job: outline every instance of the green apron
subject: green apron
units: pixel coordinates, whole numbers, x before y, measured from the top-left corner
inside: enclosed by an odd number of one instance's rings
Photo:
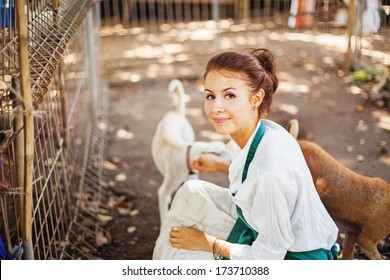
[[[258,235],[258,233],[248,224],[243,216],[242,211],[237,205],[236,207],[238,218],[231,231],[228,236],[227,241],[231,243],[251,245]],[[284,260],[332,260],[337,259],[337,247],[334,245],[331,250],[321,249],[311,251],[301,252],[290,252],[288,250]],[[261,122],[260,128],[258,129],[249,149],[244,168],[242,176],[242,184],[246,179],[249,166],[254,157],[258,146],[265,132],[265,127],[264,122]]]

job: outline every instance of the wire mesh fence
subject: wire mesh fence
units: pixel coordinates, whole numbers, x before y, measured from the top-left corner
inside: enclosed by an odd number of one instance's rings
[[[100,198],[99,193],[103,185],[103,172],[102,167],[105,144],[104,135],[108,102],[105,97],[106,91],[103,83],[99,81],[99,38],[100,16],[99,6],[94,6],[93,1],[83,0],[52,1],[44,0],[16,1],[1,1],[0,52],[0,89],[1,105],[0,112],[1,122],[0,126],[1,148],[0,174],[1,236],[7,252],[4,258],[20,258],[22,249],[25,253],[24,258],[47,259],[61,259],[92,258],[95,248],[93,244],[96,234],[104,232],[98,225],[94,210],[90,207],[86,211],[89,199],[96,204]],[[30,83],[26,88],[31,89],[32,103],[26,102],[23,81],[24,61],[20,59],[23,51],[23,43],[28,53],[27,70]],[[28,167],[27,141],[33,141],[32,185],[27,189]],[[33,116],[33,139],[28,138],[26,116],[29,114]],[[25,24],[27,28],[27,41],[23,40],[21,28]],[[21,13],[26,17],[26,23],[22,21]],[[30,198],[31,208],[27,206]],[[28,241],[32,244],[31,248],[27,245]]]
[[[153,30],[158,30],[162,24],[167,24],[196,21],[233,19],[236,23],[242,21],[256,23],[269,23],[292,27],[291,16],[296,16],[297,23],[293,27],[326,28],[345,27],[347,23],[347,10],[351,1],[342,0],[220,0],[102,0],[101,5],[102,26],[122,25],[126,27],[147,27]],[[365,0],[354,0],[359,17],[363,17],[363,13],[368,9],[376,10],[375,21],[382,27],[388,27],[389,19],[389,1]]]
[[[369,61],[372,57],[367,49],[368,45],[381,45],[382,53],[390,52],[388,44],[383,44],[389,40],[390,2],[386,0],[288,0],[150,0],[105,0],[100,3],[103,30],[102,35],[132,35],[160,33],[173,29],[181,30],[191,28],[191,24],[195,22],[209,23],[206,28],[214,28],[219,32],[232,31],[231,27],[235,26],[234,30],[241,29],[261,30],[278,28],[287,29],[298,32],[324,32],[348,37],[349,42],[344,43],[346,50],[351,56],[346,58],[346,70],[351,65],[368,57]],[[381,55],[374,60],[384,61],[389,64],[389,56]],[[359,62],[351,67],[358,67]]]

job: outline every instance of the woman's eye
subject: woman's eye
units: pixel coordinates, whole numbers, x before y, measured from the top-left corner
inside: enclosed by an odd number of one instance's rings
[[[210,94],[208,94],[207,96],[206,94],[206,99],[209,100],[213,100],[215,98],[214,95]]]
[[[236,96],[235,95],[231,93],[228,93],[224,96],[228,99],[232,99]]]

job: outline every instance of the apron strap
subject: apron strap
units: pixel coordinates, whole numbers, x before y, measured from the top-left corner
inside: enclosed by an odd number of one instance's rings
[[[264,135],[265,131],[265,126],[263,121],[261,121],[261,123],[260,127],[256,133],[256,134],[253,140],[249,149],[244,168],[242,176],[242,183],[246,180],[249,167],[249,166],[253,159],[256,152],[257,148],[259,145],[261,140]]]
[[[258,233],[252,228],[248,225],[244,218],[242,214],[242,210],[237,206],[236,206],[238,217],[227,239],[228,242],[234,243],[251,245],[257,237]],[[242,184],[246,180],[249,166],[253,159],[260,142],[265,132],[265,125],[262,120],[260,126],[256,133],[249,149],[244,168],[242,176]]]

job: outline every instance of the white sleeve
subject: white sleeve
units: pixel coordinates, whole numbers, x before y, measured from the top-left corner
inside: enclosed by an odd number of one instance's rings
[[[267,173],[251,182],[253,190],[251,205],[247,205],[241,208],[245,219],[252,228],[256,230],[259,234],[257,238],[251,246],[247,245],[232,244],[230,251],[230,259],[268,259],[273,260],[284,259],[288,249],[294,243],[294,236],[292,232],[291,223],[290,219],[297,199],[298,193],[297,188],[294,183],[275,173]]]

